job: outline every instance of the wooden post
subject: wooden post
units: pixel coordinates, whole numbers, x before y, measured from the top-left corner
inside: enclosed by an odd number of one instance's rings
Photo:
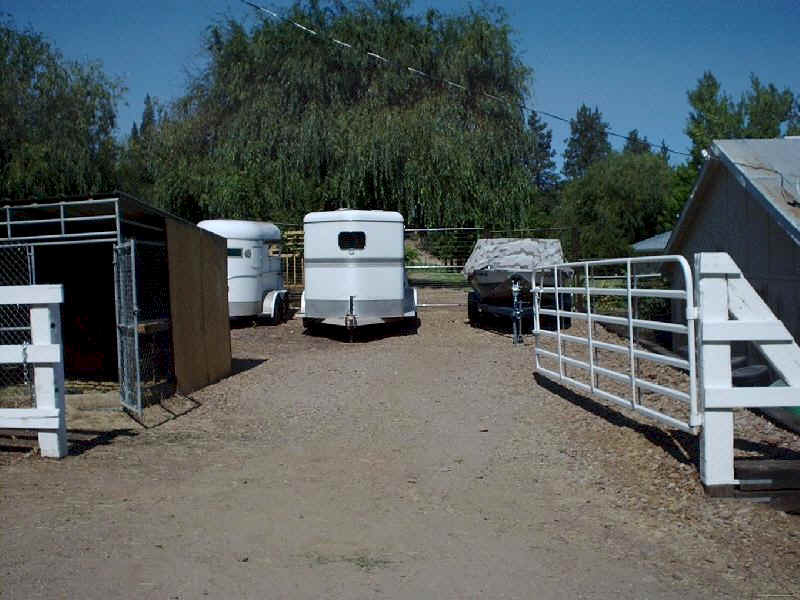
[[[61,335],[60,304],[48,304],[44,305],[32,305],[30,311],[32,345],[59,345],[59,361],[48,365],[34,367],[34,382],[36,405],[37,409],[58,409],[58,425],[55,430],[37,433],[42,457],[62,458],[67,455],[66,412],[64,393],[63,349]]]
[[[734,485],[733,428],[733,411],[729,409],[712,409],[705,407],[705,397],[707,388],[732,388],[732,383],[730,342],[710,343],[703,340],[703,328],[706,322],[720,323],[729,320],[728,297],[728,278],[737,276],[738,270],[726,253],[701,253],[695,255],[695,276],[697,283],[698,305],[701,311],[699,336],[701,399],[703,406],[704,418],[699,450],[700,473],[702,482],[707,486]]]

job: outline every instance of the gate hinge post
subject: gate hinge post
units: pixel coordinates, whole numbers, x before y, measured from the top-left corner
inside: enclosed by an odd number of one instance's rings
[[[687,307],[686,312],[686,320],[696,320],[700,318],[700,312],[699,307],[693,306],[695,307]]]

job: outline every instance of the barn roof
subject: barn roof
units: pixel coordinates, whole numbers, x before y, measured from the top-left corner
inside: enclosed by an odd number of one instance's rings
[[[637,242],[632,245],[635,254],[656,254],[663,253],[671,236],[672,231],[667,231]]]
[[[760,202],[775,221],[800,246],[800,136],[774,139],[715,140],[712,145],[710,158],[706,161],[669,241],[667,248],[668,252],[674,251],[690,227],[704,191],[722,167],[730,171],[747,191]]]

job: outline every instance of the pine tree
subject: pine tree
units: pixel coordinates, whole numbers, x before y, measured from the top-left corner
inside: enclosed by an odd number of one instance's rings
[[[596,106],[593,112],[583,103],[578,110],[575,118],[570,120],[571,135],[565,141],[567,146],[564,152],[563,174],[569,179],[576,179],[582,177],[590,165],[607,157],[611,150],[608,138],[608,132],[609,124],[603,121],[602,115]]]
[[[142,137],[147,137],[154,129],[156,122],[154,105],[150,96],[146,94],[144,102],[144,107],[141,120],[140,133]]]
[[[539,117],[536,111],[531,111],[527,123],[532,145],[530,153],[527,159],[527,165],[531,172],[533,182],[538,191],[544,192],[552,190],[558,182],[558,175],[556,171],[556,164],[553,159],[557,153],[552,148],[552,131]]]
[[[695,88],[686,92],[692,109],[689,115],[685,131],[693,142],[690,164],[697,172],[703,162],[702,151],[709,148],[714,139],[760,138],[772,138],[780,136],[785,123],[787,134],[800,128],[795,120],[797,111],[792,109],[795,102],[794,94],[787,88],[780,91],[772,83],[764,86],[753,73],[750,78],[750,90],[744,94],[738,102],[723,91],[719,82],[710,71],[706,71],[698,81]]]
[[[669,163],[670,152],[665,140],[662,138],[658,154],[665,162]]]
[[[644,138],[640,138],[637,129],[633,129],[628,133],[626,142],[622,151],[627,153],[642,154],[650,151],[650,145],[646,136]]]

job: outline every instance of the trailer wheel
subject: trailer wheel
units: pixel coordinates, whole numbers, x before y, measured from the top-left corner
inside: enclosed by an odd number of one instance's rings
[[[286,319],[286,306],[283,294],[279,294],[275,300],[272,320],[273,324],[278,324],[284,322]]]
[[[479,324],[480,320],[480,312],[478,308],[478,301],[476,292],[473,291],[468,293],[467,301],[467,305],[468,319],[471,325],[475,325]]]
[[[407,335],[413,335],[418,333],[418,329],[420,325],[420,320],[416,313],[414,317],[408,317],[403,320],[403,324],[402,331]]]

